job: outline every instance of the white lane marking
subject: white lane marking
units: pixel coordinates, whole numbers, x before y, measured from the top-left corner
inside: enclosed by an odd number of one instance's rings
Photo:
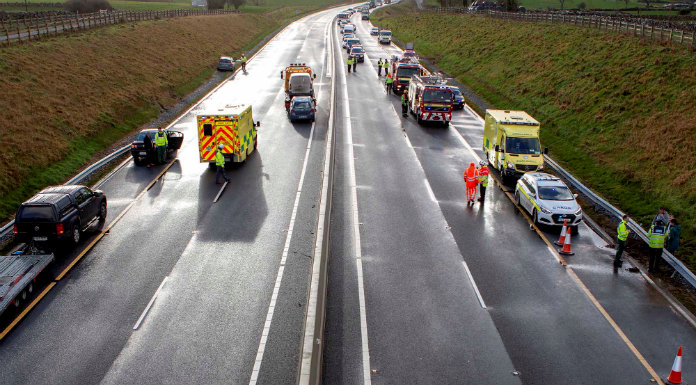
[[[484,123],[485,121],[482,117],[467,104],[465,104],[465,109],[467,109],[472,116],[476,118],[479,122]]]
[[[477,162],[481,162],[481,159],[468,142],[454,125],[450,124],[450,125],[454,130],[452,131],[456,134],[455,135],[460,141],[470,152],[473,155]]]
[[[360,228],[357,194],[357,185],[356,181],[352,135],[352,126],[350,116],[347,87],[342,87],[344,112],[345,116],[344,121],[344,126],[346,134],[349,165],[349,177],[353,232],[354,236],[358,285],[362,354],[363,380],[363,385],[371,385],[370,357],[366,316],[366,307],[363,270],[361,249]],[[347,81],[343,66],[340,66],[343,78]]]
[[[309,137],[295,199],[285,243],[273,290],[265,321],[254,364],[249,384],[253,385],[257,383],[261,365],[263,360],[266,345],[270,330],[277,301],[291,241],[293,233],[296,216],[302,189],[312,143],[315,123],[312,123]]]
[[[104,184],[108,181],[120,170],[129,162],[132,160],[132,156],[128,156],[128,158],[127,158],[122,162],[114,169],[95,184],[94,183],[93,188],[98,188]]]
[[[427,192],[429,196],[432,201],[436,202],[437,200],[429,183],[427,179],[424,179],[423,181],[426,188]]]
[[[466,272],[467,277],[469,280],[474,290],[480,304],[483,309],[487,309],[487,308],[480,292],[470,271],[466,262],[462,260],[462,263]]]
[[[133,330],[137,330],[140,326],[151,308],[153,305],[155,300],[158,296],[168,278],[168,276],[166,276],[161,283],[151,299],[133,327]]]
[[[213,202],[214,203],[218,202],[218,201],[224,190],[228,184],[230,182],[226,181],[225,182],[220,189],[218,193],[214,199]]]

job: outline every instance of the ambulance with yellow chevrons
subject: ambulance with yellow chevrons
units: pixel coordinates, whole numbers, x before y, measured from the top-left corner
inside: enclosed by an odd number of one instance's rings
[[[226,162],[243,162],[257,148],[257,129],[261,122],[254,123],[252,113],[252,105],[228,105],[223,108],[206,111],[197,115],[200,163],[208,162],[211,167],[215,167],[215,155],[219,144],[223,145],[223,152]]]

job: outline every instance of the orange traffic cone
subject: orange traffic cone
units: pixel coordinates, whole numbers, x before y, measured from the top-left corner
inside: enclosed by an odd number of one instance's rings
[[[678,350],[677,356],[675,358],[670,375],[669,376],[666,381],[670,384],[682,384],[682,378],[681,374],[682,370],[682,346],[680,346]]]
[[[559,240],[553,243],[556,244],[558,246],[562,246],[565,244],[565,240],[567,231],[567,220],[564,220],[564,222],[560,236]]]
[[[565,241],[562,249],[559,253],[563,255],[574,255],[574,254],[571,250],[571,228],[567,228],[567,233],[565,237]]]

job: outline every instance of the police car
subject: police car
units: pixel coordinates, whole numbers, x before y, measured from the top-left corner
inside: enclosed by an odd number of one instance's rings
[[[517,204],[532,215],[535,224],[561,226],[567,220],[569,226],[577,226],[582,220],[582,209],[576,201],[577,195],[572,193],[569,189],[558,177],[545,173],[533,172],[535,173],[528,173],[518,180],[515,191],[515,197]]]

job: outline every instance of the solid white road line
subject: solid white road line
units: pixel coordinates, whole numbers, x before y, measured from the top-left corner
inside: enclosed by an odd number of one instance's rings
[[[263,360],[266,345],[269,334],[275,308],[277,301],[288,254],[293,233],[296,216],[302,189],[312,143],[315,123],[312,123],[309,137],[297,190],[292,212],[290,222],[282,255],[276,278],[272,295],[258,348],[249,384],[253,385],[257,383],[261,365]]]
[[[351,204],[353,232],[354,238],[358,287],[362,351],[363,385],[371,385],[370,357],[366,316],[366,307],[361,248],[359,213],[358,209],[357,188],[352,137],[352,129],[348,96],[347,87],[342,87],[343,102],[344,110],[344,127],[347,139],[347,147],[349,166],[349,177]],[[341,68],[342,78],[346,79],[344,66],[340,66]]]
[[[466,262],[462,260],[462,263],[466,272],[467,277],[469,280],[474,290],[480,304],[483,309],[487,309],[487,308],[482,297],[478,288],[470,271]]]
[[[454,125],[450,124],[450,126],[455,130],[451,130],[460,141],[469,151],[474,157],[475,158],[477,163],[481,161],[481,159],[468,142]]]
[[[225,181],[225,182],[220,189],[218,193],[214,199],[213,202],[214,203],[218,202],[218,201],[224,190],[228,184],[230,182]]]
[[[429,183],[427,179],[423,179],[426,189],[429,196],[432,201],[436,202],[437,200]]]
[[[133,327],[133,330],[137,330],[140,326],[151,308],[153,305],[155,300],[158,296],[168,278],[168,276],[163,279],[163,280],[156,291],[144,310],[140,316],[136,323]]]

